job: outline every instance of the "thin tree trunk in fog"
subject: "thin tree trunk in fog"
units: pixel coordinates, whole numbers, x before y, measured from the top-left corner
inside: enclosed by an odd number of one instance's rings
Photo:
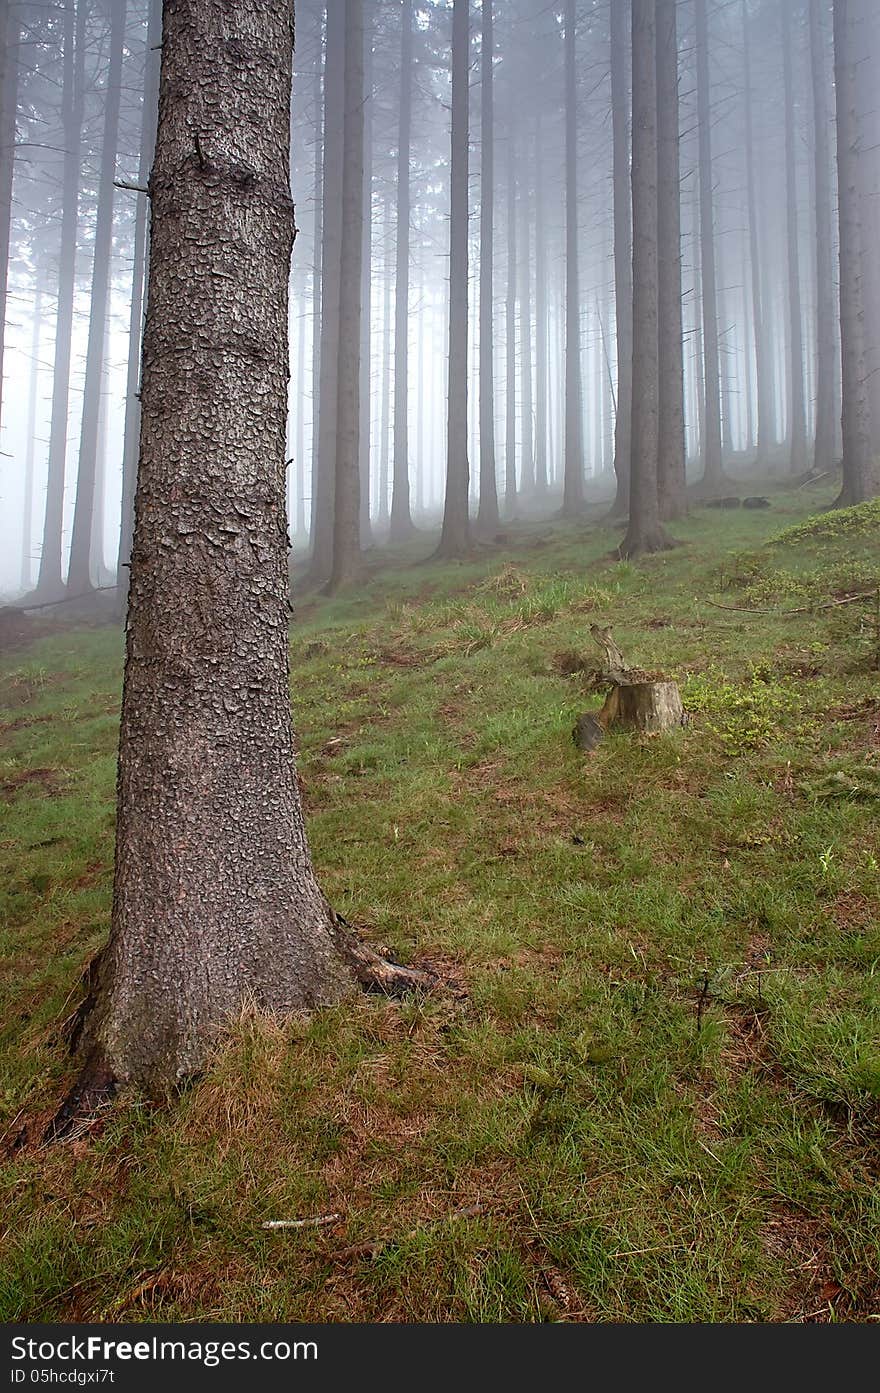
[[[752,311],[756,379],[757,451],[759,461],[766,461],[775,440],[774,413],[772,405],[773,383],[770,355],[767,350],[766,327],[763,299],[755,165],[753,107],[754,97],[752,85],[750,23],[745,0],[742,0],[742,17],[744,68],[745,153],[751,279]]]
[[[683,517],[686,509],[683,336],[681,257],[681,211],[679,134],[678,53],[676,0],[656,0],[657,102],[659,337],[659,427],[657,487],[661,520]]]
[[[383,283],[383,324],[381,364],[380,440],[378,486],[378,516],[381,523],[387,525],[389,518],[390,431],[391,419],[391,369],[392,347],[391,287],[392,267],[390,245],[390,198],[386,195],[384,207],[383,232],[386,250]]]
[[[359,470],[361,307],[363,242],[364,52],[363,0],[345,0],[345,98],[342,185],[342,231],[340,265],[340,326],[337,383],[333,553],[329,592],[334,593],[354,579],[360,559],[360,493]]]
[[[517,269],[516,184],[516,134],[514,114],[511,106],[508,141],[507,220],[506,330],[505,354],[506,384],[505,479],[505,514],[508,519],[515,517],[517,504],[516,445],[516,303]]]
[[[312,272],[312,344],[311,385],[312,397],[311,436],[310,516],[309,537],[313,526],[320,450],[320,391],[323,258],[323,205],[324,127],[325,111],[323,95],[322,65],[324,24],[324,5],[319,3],[317,14],[317,38],[313,92],[313,101],[315,113],[315,158],[314,187],[315,191],[314,242]]]
[[[865,361],[872,456],[880,460],[880,253],[880,96],[880,14],[876,0],[857,0],[856,22],[858,27],[860,59],[856,74],[856,90],[859,119],[858,161],[862,232],[862,293],[865,331]]]
[[[835,442],[835,386],[837,347],[836,343],[832,238],[832,201],[829,126],[830,120],[826,41],[822,26],[820,0],[809,0],[809,21],[812,85],[813,91],[816,275],[816,415],[813,469],[822,474],[833,466]]]
[[[632,68],[633,82],[632,161],[633,296],[632,437],[629,526],[620,550],[621,557],[633,557],[665,548],[668,544],[660,523],[658,489],[659,400],[658,303],[658,196],[657,91],[655,0],[632,0]]]
[[[447,445],[447,467],[443,523],[438,555],[443,557],[460,556],[467,551],[469,544],[468,494],[469,472],[467,449],[468,393],[468,140],[469,74],[469,0],[453,0],[450,253]]]
[[[578,244],[577,110],[576,57],[576,0],[566,0],[564,16],[565,28],[565,107],[566,329],[565,358],[565,445],[563,513],[569,516],[581,512],[584,497],[583,412]]]
[[[480,493],[477,526],[484,535],[491,535],[497,531],[499,520],[497,489],[495,447],[494,360],[494,130],[493,69],[494,47],[493,0],[482,0],[481,109],[481,174],[479,319],[479,437]]]
[[[85,23],[86,6],[81,4],[75,14],[73,0],[64,9],[62,124],[66,137],[63,172],[57,311],[45,520],[37,590],[42,597],[52,598],[62,591],[62,540],[72,335],[77,243],[80,162],[84,96]]]
[[[614,462],[617,483],[615,500],[611,512],[613,517],[626,517],[629,507],[631,436],[632,368],[632,251],[629,110],[629,89],[627,79],[627,16],[630,8],[619,0],[610,4],[611,83],[613,162],[613,208],[615,311],[618,376]]]
[[[536,217],[535,240],[535,378],[536,391],[535,412],[535,494],[540,498],[546,495],[548,487],[547,462],[548,368],[547,253],[545,223],[543,164],[544,153],[542,135],[540,110],[536,117],[535,140],[535,201]]]
[[[853,21],[854,0],[834,0],[833,13],[835,80],[837,107],[837,141],[840,283],[840,319],[842,350],[843,485],[835,506],[852,506],[874,496],[876,489],[870,440],[861,277],[861,207],[858,172],[857,65],[862,58]]]
[[[12,205],[19,64],[19,23],[10,16],[10,5],[4,0],[0,13],[0,422],[3,414],[3,375]]]
[[[420,301],[423,307],[417,318],[417,455],[416,478],[416,508],[418,516],[422,517],[426,508],[425,420],[425,388],[424,384],[425,366],[425,314],[424,309],[425,289],[423,283],[420,287]]]
[[[533,442],[531,273],[530,199],[527,173],[521,199],[522,225],[521,253],[519,257],[520,279],[520,307],[521,457],[520,490],[523,497],[530,498],[534,495],[534,457]],[[524,141],[523,164],[527,172],[526,151],[527,145]]]
[[[315,581],[328,579],[333,566],[334,496],[337,448],[338,367],[340,351],[340,272],[341,268],[343,132],[345,109],[345,4],[337,0],[327,6],[326,49],[324,76],[324,112],[322,214],[321,346],[320,353],[317,469],[312,481],[312,538],[311,577]]]
[[[131,302],[129,320],[127,374],[122,453],[122,489],[119,549],[117,563],[117,582],[120,609],[124,609],[128,586],[128,576],[134,520],[133,514],[140,432],[140,400],[139,395],[142,341],[149,248],[149,200],[146,194],[138,194],[135,214]],[[139,149],[138,184],[146,188],[153,160],[158,114],[158,95],[162,17],[162,0],[150,0],[146,41],[143,99]]]
[[[413,60],[413,17],[412,0],[404,0],[402,19],[401,65],[401,89],[398,134],[395,306],[394,423],[394,449],[390,536],[392,540],[404,540],[413,530],[410,501],[408,415],[409,411],[409,302],[411,198],[410,179]]]
[[[115,880],[111,940],[98,965],[95,1004],[85,1022],[82,1098],[128,1080],[160,1095],[202,1066],[218,1029],[248,1001],[280,1014],[341,998],[354,989],[338,926],[313,876],[297,786],[288,677],[288,579],[285,535],[284,424],[286,414],[288,278],[294,226],[288,166],[292,30],[288,0],[267,0],[231,8],[197,1],[165,5],[159,134],[152,180],[153,235],[143,373],[142,430],[120,745]],[[191,115],[195,100],[206,169],[194,158]],[[214,333],[203,338],[207,304]]]
[[[371,441],[372,299],[372,221],[374,72],[373,33],[375,18],[374,0],[367,0],[364,12],[364,186],[361,315],[360,436],[359,480],[360,486],[360,526],[361,546],[364,550],[372,545],[370,506]]]
[[[110,58],[104,100],[104,115],[97,215],[93,257],[89,323],[75,501],[67,586],[72,595],[85,594],[91,587],[90,562],[96,489],[98,444],[106,326],[109,302],[114,210],[114,185],[121,99],[121,79],[126,16],[126,0],[115,0],[110,9]]]
[[[702,450],[704,467],[702,485],[710,490],[723,479],[721,432],[721,394],[714,228],[710,85],[707,10],[707,0],[696,0],[697,117],[699,133],[699,183],[705,416]]]
[[[30,352],[25,464],[21,575],[21,587],[25,592],[30,588],[33,536],[33,495],[37,418],[38,390],[40,378],[40,349],[43,294],[42,270],[38,264],[36,270]]]
[[[803,325],[801,301],[795,118],[795,106],[792,61],[791,0],[782,0],[782,32],[785,127],[786,207],[789,320],[789,430],[790,472],[800,472],[806,467],[806,412],[804,382]]]

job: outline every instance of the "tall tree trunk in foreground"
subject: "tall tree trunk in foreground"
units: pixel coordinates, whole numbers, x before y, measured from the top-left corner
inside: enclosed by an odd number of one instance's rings
[[[795,117],[795,104],[792,65],[792,47],[791,0],[782,0],[782,37],[785,116],[786,216],[786,254],[788,269],[789,345],[790,382],[789,387],[789,432],[790,472],[803,471],[806,461],[806,410],[804,380],[803,330],[801,301]]]
[[[152,179],[153,238],[143,372],[142,427],[121,729],[114,901],[110,943],[95,968],[95,986],[81,1039],[87,1062],[66,1112],[127,1080],[159,1094],[202,1067],[217,1029],[249,1001],[281,1013],[339,999],[353,990],[359,955],[321,894],[311,866],[296,778],[288,678],[288,583],[285,529],[285,444],[289,266],[294,230],[288,166],[292,30],[289,0],[243,0],[232,9],[206,0],[166,0],[157,152]],[[191,121],[194,104],[200,113],[197,150]]]
[[[64,12],[62,112],[62,126],[65,133],[57,308],[46,505],[37,592],[44,598],[53,598],[62,591],[62,538],[76,261],[81,143],[84,99],[85,4],[75,10],[73,0],[69,0]]]
[[[363,0],[345,0],[345,112],[344,116],[341,265],[340,276],[340,330],[337,375],[336,450],[334,501],[333,559],[329,587],[332,593],[353,580],[360,560],[360,493],[359,470],[361,311],[363,236],[364,41]]]
[[[314,522],[316,481],[318,476],[320,452],[320,394],[323,250],[324,127],[325,119],[325,106],[323,95],[324,5],[318,4],[315,68],[313,86],[313,99],[315,114],[314,215],[314,245],[313,249],[311,311],[312,323],[311,382],[312,404],[311,412],[310,509],[309,535],[311,539]]]
[[[816,413],[813,469],[821,474],[832,467],[836,432],[834,416],[835,408],[836,345],[832,237],[832,200],[829,126],[830,118],[825,36],[822,29],[820,0],[809,0],[809,27],[813,94],[816,274]]]
[[[656,0],[657,89],[659,338],[659,428],[657,488],[661,520],[683,517],[686,507],[683,333],[681,269],[681,221],[677,28],[675,0]]]
[[[584,496],[583,410],[578,249],[577,110],[576,60],[576,0],[565,0],[565,78],[566,290],[565,389],[565,441],[563,513],[569,516],[581,512]]]
[[[629,122],[629,95],[627,77],[627,5],[612,0],[610,9],[612,133],[613,151],[613,246],[618,384],[615,429],[614,467],[617,481],[616,496],[611,512],[613,517],[626,517],[629,507],[632,380],[632,244]]]
[[[105,96],[98,206],[94,246],[88,335],[76,489],[67,586],[71,596],[84,595],[91,587],[90,562],[98,469],[99,430],[113,237],[114,185],[121,99],[121,79],[126,17],[126,0],[116,0],[110,10],[110,55]]]
[[[401,68],[401,91],[398,136],[396,267],[395,274],[395,354],[394,377],[394,446],[390,536],[392,540],[404,540],[413,530],[410,499],[408,417],[409,413],[409,289],[410,267],[410,146],[411,142],[413,17],[412,0],[405,0],[402,17]]]
[[[360,443],[359,447],[360,529],[361,548],[365,550],[373,544],[370,509],[371,433],[372,278],[372,222],[374,73],[373,40],[375,17],[375,0],[368,0],[364,12],[364,160],[361,320],[360,373]]]
[[[873,497],[876,491],[870,438],[861,275],[862,234],[858,168],[857,66],[862,57],[857,42],[857,31],[853,21],[853,0],[834,0],[833,13],[835,76],[837,107],[837,141],[840,281],[840,322],[842,350],[843,485],[835,506],[852,506]]]
[[[880,460],[880,254],[880,99],[880,14],[876,0],[856,0],[856,21],[860,59],[856,71],[856,95],[859,119],[858,158],[862,229],[862,295],[865,330],[865,365],[872,455],[876,461]]]
[[[721,395],[715,245],[709,54],[707,0],[696,0],[697,117],[699,132],[699,184],[705,410],[703,449],[704,470],[702,484],[703,490],[711,490],[723,480],[721,429]]]
[[[38,393],[40,377],[40,346],[41,342],[43,290],[43,268],[38,264],[35,269],[36,277],[31,335],[28,400],[26,432],[25,472],[22,535],[21,587],[25,592],[29,589],[32,565],[34,480]]]
[[[657,483],[659,404],[658,301],[657,94],[655,0],[632,0],[633,107],[632,162],[633,264],[633,352],[632,441],[629,525],[619,553],[625,558],[661,550],[668,545],[660,523]]]
[[[469,0],[453,0],[450,259],[449,349],[448,360],[447,471],[442,533],[437,555],[442,557],[461,556],[469,547],[467,423],[468,367],[468,168]]]
[[[494,361],[494,132],[493,65],[494,53],[493,0],[482,0],[481,109],[480,242],[479,331],[479,442],[480,488],[478,527],[484,535],[496,533],[499,524],[495,448]]]
[[[128,577],[134,519],[134,502],[140,431],[140,403],[139,392],[143,322],[149,242],[149,201],[146,194],[133,195],[137,200],[134,234],[132,283],[129,323],[128,354],[123,442],[121,517],[117,573],[117,585],[121,610],[127,597]],[[138,183],[146,187],[153,160],[158,112],[158,94],[162,15],[162,0],[150,0],[146,45],[143,102],[141,120]]]

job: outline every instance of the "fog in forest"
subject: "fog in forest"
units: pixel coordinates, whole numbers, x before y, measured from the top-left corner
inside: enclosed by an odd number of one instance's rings
[[[584,499],[627,509],[633,321],[632,15],[626,0],[550,5],[534,0],[471,5],[467,21],[467,227],[465,260],[450,248],[451,3],[369,0],[364,5],[362,286],[359,302],[361,547],[440,521],[446,478],[450,287],[467,285],[467,329],[456,353],[466,393],[469,510],[473,521],[553,514],[563,503],[566,468],[580,474]],[[142,0],[45,4],[4,3],[0,213],[8,250],[3,341],[0,589],[7,599],[32,592],[39,602],[113,583],[126,552],[138,433],[137,388],[148,240],[147,189],[155,133],[161,15]],[[660,138],[661,176],[679,180],[680,257],[664,275],[681,307],[682,387],[687,483],[723,495],[726,481],[757,463],[779,479],[832,470],[841,458],[840,282],[832,6],[822,0],[687,0],[674,4],[650,5],[653,51],[672,44],[674,150]],[[297,4],[291,176],[298,228],[291,277],[288,501],[291,537],[297,556],[325,547],[320,473],[333,446],[336,340],[350,331],[338,317],[345,95],[343,5]],[[868,0],[848,0],[836,39],[850,50],[862,261],[858,278],[865,386],[876,448],[880,429],[880,134],[877,7]],[[660,336],[677,316],[665,301]]]

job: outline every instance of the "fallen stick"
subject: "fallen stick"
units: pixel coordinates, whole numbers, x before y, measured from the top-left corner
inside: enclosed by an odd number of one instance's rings
[[[741,612],[755,614],[785,616],[802,614],[847,605],[862,600],[874,598],[875,592],[871,591],[842,598],[818,605],[813,605],[785,610],[731,606],[724,605],[707,599],[705,603],[715,608],[729,612]]]
[[[322,1227],[341,1222],[342,1216],[339,1212],[315,1217],[293,1220],[284,1220],[266,1221],[261,1225],[264,1230],[298,1229],[309,1227]]]

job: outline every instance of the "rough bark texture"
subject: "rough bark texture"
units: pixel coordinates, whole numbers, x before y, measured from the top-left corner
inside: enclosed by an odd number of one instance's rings
[[[657,733],[680,726],[683,722],[684,712],[679,689],[675,682],[667,681],[625,683],[617,688],[618,704],[616,721],[626,727],[648,733]]]
[[[310,864],[295,773],[288,681],[288,601],[284,455],[287,376],[287,286],[294,227],[288,168],[292,27],[287,0],[165,0],[158,141],[151,181],[153,237],[143,368],[142,420],[120,745],[116,862],[111,940],[100,961],[93,1007],[86,1020],[84,1085],[105,1075],[159,1092],[200,1068],[217,1027],[248,998],[281,1012],[339,998],[354,988],[345,934],[320,892]]]
[[[659,305],[659,428],[657,489],[661,520],[681,518],[686,513],[683,332],[681,268],[681,225],[677,24],[676,19],[676,0],[656,0],[657,39],[658,249]]]
[[[697,115],[699,135],[700,230],[705,413],[702,447],[704,467],[703,488],[714,488],[724,477],[722,465],[720,366],[715,253],[714,210],[708,29],[706,0],[696,0]]]
[[[876,488],[871,454],[861,270],[862,245],[861,202],[859,197],[857,82],[856,69],[860,58],[852,12],[853,0],[834,0],[833,14],[836,94],[840,281],[840,319],[842,354],[843,485],[836,506],[848,506],[862,502],[873,496]]]
[[[792,66],[792,47],[791,0],[782,0],[782,34],[785,119],[786,219],[787,242],[789,333],[788,353],[789,357],[789,438],[790,472],[802,473],[806,462],[806,409],[804,379],[803,322],[801,303],[799,226],[797,199],[797,171],[794,88]]]
[[[468,373],[468,114],[469,92],[469,0],[453,0],[450,261],[447,444],[447,472],[442,532],[437,554],[442,557],[460,556],[468,550],[469,540],[467,419]]]
[[[565,382],[565,436],[563,510],[564,515],[574,515],[582,510],[584,498],[583,406],[578,245],[577,112],[576,57],[576,0],[565,0],[565,69],[566,249]]]
[[[655,0],[632,0],[633,107],[632,170],[633,254],[633,324],[632,439],[629,526],[619,553],[626,558],[663,549],[668,543],[660,523],[657,484],[659,429],[657,123],[655,28]]]
[[[613,164],[613,245],[617,363],[617,398],[614,443],[614,466],[616,477],[616,494],[611,516],[626,517],[629,509],[633,336],[632,313],[632,244],[630,172],[629,99],[627,76],[627,5],[620,3],[610,5],[611,83]]]
[[[343,145],[342,208],[339,308],[340,331],[337,370],[336,433],[332,569],[329,585],[333,592],[354,579],[360,560],[360,511],[359,448],[361,417],[360,406],[361,371],[360,367],[363,231],[364,58],[363,0],[345,0],[345,103]]]
[[[813,468],[818,474],[828,471],[834,463],[835,425],[835,389],[837,349],[835,328],[834,279],[832,244],[832,214],[829,92],[826,36],[822,26],[820,0],[809,0],[809,19],[812,86],[813,93],[816,278],[816,410]]]
[[[397,208],[395,292],[394,441],[390,535],[392,540],[404,540],[413,530],[410,500],[408,416],[409,410],[409,289],[410,267],[410,145],[411,141],[413,17],[412,0],[404,0],[402,20],[401,67],[401,94],[398,135]]]
[[[94,247],[88,336],[76,488],[67,587],[72,596],[84,594],[91,588],[90,564],[98,466],[101,389],[104,370],[106,325],[109,301],[114,209],[114,183],[119,124],[123,51],[126,17],[126,0],[116,0],[110,10],[110,54],[105,97],[98,204]]]
[[[497,531],[499,520],[496,472],[494,383],[494,107],[493,74],[494,46],[493,0],[483,0],[482,9],[481,95],[480,254],[479,317],[479,436],[480,492],[477,524],[483,535],[492,535]]]

